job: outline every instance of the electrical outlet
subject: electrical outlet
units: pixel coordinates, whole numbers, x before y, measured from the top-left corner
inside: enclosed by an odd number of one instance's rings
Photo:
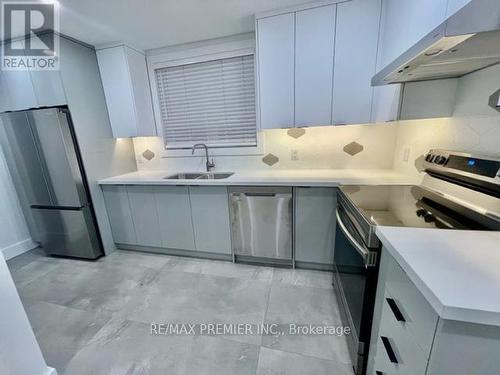
[[[299,160],[299,155],[298,150],[294,149],[292,149],[291,152],[291,159],[292,161],[296,161]]]
[[[410,156],[412,152],[412,147],[410,146],[405,146],[403,149],[403,162],[408,162],[410,158]]]

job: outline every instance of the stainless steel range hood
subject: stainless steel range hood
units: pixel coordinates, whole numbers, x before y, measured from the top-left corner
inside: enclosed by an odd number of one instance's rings
[[[500,62],[500,0],[473,0],[447,19],[394,61],[376,74],[372,80],[372,85],[377,86],[394,83],[429,80],[458,77]]]

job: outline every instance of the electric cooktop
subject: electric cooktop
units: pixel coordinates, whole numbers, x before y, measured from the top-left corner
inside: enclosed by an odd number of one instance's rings
[[[382,186],[345,186],[340,188],[343,198],[361,214],[365,221],[372,225],[454,229],[487,230],[500,230],[500,224],[495,220],[491,219],[480,212],[466,207],[445,197],[438,192],[422,186]]]

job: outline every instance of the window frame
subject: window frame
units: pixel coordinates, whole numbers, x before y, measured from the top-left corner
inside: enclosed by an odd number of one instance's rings
[[[257,146],[237,146],[209,147],[211,155],[262,155],[264,152],[264,138],[261,129],[259,116],[258,99],[257,70],[257,63],[255,43],[255,35],[251,33],[234,36],[176,46],[169,47],[148,51],[146,55],[152,98],[154,114],[156,123],[157,132],[163,139],[163,133],[155,70],[170,67],[203,62],[227,58],[239,57],[249,55],[253,55],[255,76],[255,101]],[[165,146],[162,157],[182,157],[191,156],[191,148],[168,148]]]

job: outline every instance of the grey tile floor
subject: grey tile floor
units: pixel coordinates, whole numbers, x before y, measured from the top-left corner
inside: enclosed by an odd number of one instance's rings
[[[47,257],[38,249],[10,260],[8,264],[31,323],[48,364],[56,368],[60,374],[127,375],[137,374],[266,375],[308,375],[353,375],[345,337],[335,336],[250,335],[244,336],[156,336],[150,334],[151,323],[287,323],[341,325],[337,304],[331,285],[331,274],[327,272],[279,269],[235,264],[224,262],[120,251],[94,262]]]

